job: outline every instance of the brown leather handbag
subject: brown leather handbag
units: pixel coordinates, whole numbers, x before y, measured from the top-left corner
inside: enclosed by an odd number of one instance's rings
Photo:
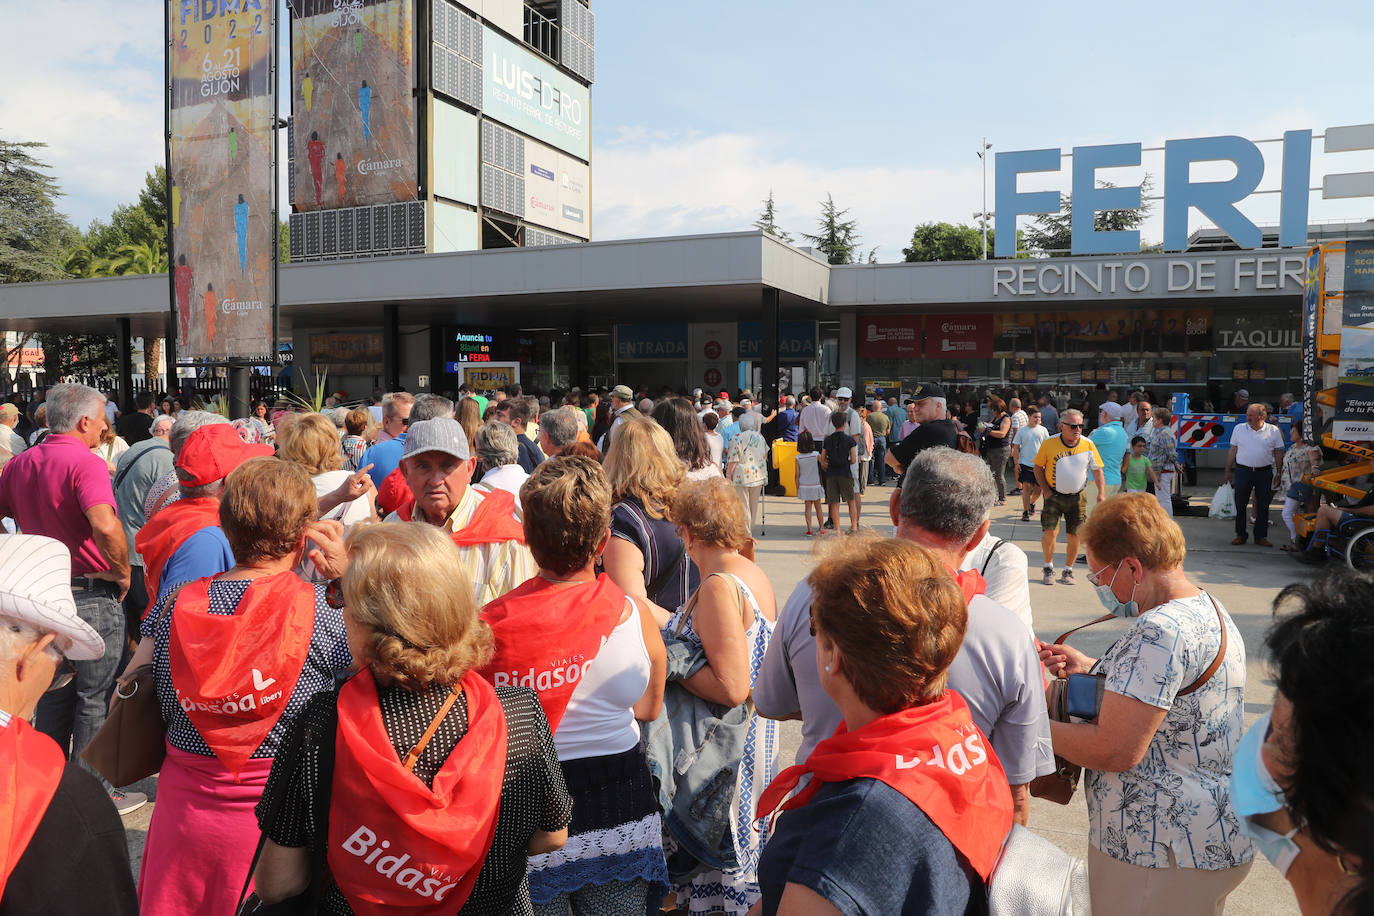
[[[117,680],[114,688],[115,700],[106,720],[80,756],[115,787],[127,786],[160,772],[166,753],[166,727],[157,696],[152,664],[140,666]],[[173,592],[164,606],[163,617],[170,613],[180,592],[179,588]]]
[[[1054,758],[1055,769],[1052,773],[1037,777],[1029,784],[1030,795],[1066,806],[1071,800],[1081,779],[1082,767],[1056,754]],[[1048,716],[1053,721],[1068,722],[1068,677],[1058,676],[1051,680],[1046,689]],[[1181,697],[1197,691],[1213,676],[1223,662],[1227,646],[1227,631],[1221,609],[1209,594],[1221,626],[1221,642],[1216,656],[1206,670],[1191,684],[1175,695]],[[1054,645],[1064,644],[1068,637],[1079,630],[1113,618],[1113,614],[1107,614],[1064,633],[1054,641]],[[1106,675],[1098,672],[1098,712]]]
[[[166,727],[158,702],[151,665],[142,665],[118,680],[115,686],[116,699],[106,720],[90,743],[81,752],[81,757],[114,786],[119,787],[130,785],[160,771],[166,752]]]

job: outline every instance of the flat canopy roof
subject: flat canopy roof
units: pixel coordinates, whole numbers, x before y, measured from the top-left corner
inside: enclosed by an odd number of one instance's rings
[[[833,267],[814,254],[796,249],[760,231],[283,265],[279,273],[279,315],[283,336],[294,326],[363,325],[380,322],[382,305],[397,304],[401,323],[529,324],[728,319],[759,314],[762,289],[779,289],[781,311],[790,318],[827,318],[842,312],[896,311],[916,305],[1004,311],[1062,303],[1131,302],[1143,307],[1165,301],[1282,297],[1302,294],[1302,249],[865,265]],[[118,318],[129,318],[133,336],[163,336],[170,307],[166,274],[0,285],[0,330],[91,333]]]

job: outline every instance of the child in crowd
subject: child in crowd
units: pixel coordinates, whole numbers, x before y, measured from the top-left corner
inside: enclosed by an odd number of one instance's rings
[[[1121,471],[1123,480],[1122,491],[1128,493],[1147,492],[1148,481],[1158,481],[1150,460],[1145,454],[1146,440],[1140,436],[1136,436],[1131,439],[1131,450],[1123,456]]]
[[[814,536],[811,521],[813,508],[816,516],[816,531],[823,528],[822,503],[825,497],[825,489],[821,479],[819,460],[819,455],[815,450],[814,439],[810,432],[802,430],[798,435],[797,440],[796,468],[797,496],[804,501],[804,511],[807,525],[806,536],[810,537]]]
[[[848,419],[846,411],[834,411],[830,417],[833,430],[825,439],[819,461],[824,472],[826,501],[828,505],[831,524],[836,534],[840,531],[838,506],[841,501],[847,503],[850,517],[850,534],[858,534],[858,505],[856,501],[854,467],[857,462],[857,441],[844,432]]]

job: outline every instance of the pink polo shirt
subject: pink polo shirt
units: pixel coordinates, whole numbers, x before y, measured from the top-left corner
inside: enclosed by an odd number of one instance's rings
[[[38,445],[26,450],[7,462],[0,473],[0,517],[12,517],[22,533],[51,537],[64,543],[72,553],[72,576],[84,576],[107,571],[110,567],[96,545],[86,511],[98,505],[116,506],[108,466],[74,435],[50,434]]]

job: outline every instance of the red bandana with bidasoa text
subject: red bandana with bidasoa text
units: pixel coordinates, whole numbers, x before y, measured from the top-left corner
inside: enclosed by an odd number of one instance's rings
[[[947,689],[940,700],[880,717],[851,733],[842,722],[834,736],[819,743],[804,763],[784,770],[761,795],[758,807],[759,817],[770,816],[807,773],[812,777],[807,787],[781,806],[783,810],[805,806],[824,783],[863,778],[876,779],[901,793],[925,813],[986,882],[1012,825],[1013,805],[1005,774],[982,733],[974,723],[963,698]]]
[[[332,795],[336,801],[329,820],[327,863],[339,888],[357,916],[438,916],[459,912],[471,893],[494,836],[505,770],[507,727],[504,711],[492,685],[470,670],[458,684],[467,700],[468,730],[448,756],[430,788],[402,764],[382,721],[375,681],[366,668],[340,689]]]
[[[61,749],[50,737],[35,730],[25,721],[16,716],[0,731],[0,895],[4,890],[10,875],[30,842],[55,794],[63,773],[65,762]],[[41,889],[32,889],[31,894],[41,894]]]
[[[603,574],[592,581],[562,587],[537,576],[487,604],[480,615],[492,628],[495,640],[493,660],[479,672],[496,686],[524,686],[536,690],[552,732],[556,731],[575,688],[624,612],[626,597],[622,589]]]
[[[232,616],[209,612],[209,577],[183,585],[171,615],[169,654],[171,678],[177,702],[221,763],[235,776],[261,744],[287,707],[307,656],[315,624],[316,595],[314,586],[301,580],[292,570],[251,580]]]

